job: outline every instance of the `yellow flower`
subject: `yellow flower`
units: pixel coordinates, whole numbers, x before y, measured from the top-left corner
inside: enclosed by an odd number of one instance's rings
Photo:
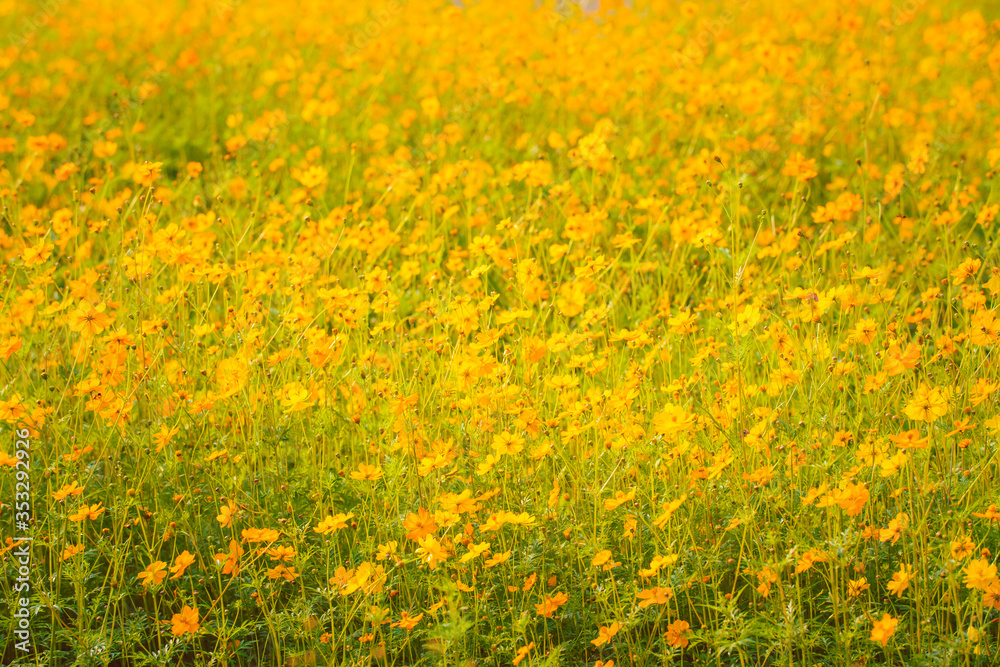
[[[615,498],[605,500],[604,505],[605,511],[611,512],[624,504],[633,500],[636,494],[636,490],[632,489],[627,494],[620,491],[616,492]]]
[[[506,431],[503,431],[493,439],[492,447],[499,455],[514,455],[521,452],[524,448],[525,442],[524,438]]]
[[[147,162],[136,166],[133,173],[133,180],[143,187],[151,187],[160,176],[160,169],[164,163],[160,162],[151,163]]]
[[[447,560],[450,556],[449,550],[440,542],[432,536],[428,536],[419,541],[419,547],[416,552],[421,556],[421,561],[427,563],[431,570],[436,569],[439,564]]]
[[[730,325],[730,329],[734,331],[739,336],[746,336],[762,320],[762,314],[760,308],[754,304],[748,304],[737,313],[736,322]]]
[[[862,577],[856,580],[848,580],[848,597],[859,597],[861,593],[870,588],[866,577]]]
[[[378,552],[375,558],[380,561],[385,560],[390,556],[396,553],[398,546],[398,542],[393,540],[378,546]]]
[[[461,558],[459,559],[461,563],[465,563],[475,559],[482,554],[488,551],[490,546],[489,541],[477,544],[470,544],[468,548],[469,550],[467,553],[463,554]]]
[[[653,523],[656,527],[662,530],[676,511],[684,502],[687,498],[687,494],[682,494],[681,497],[664,504],[664,511]]]
[[[908,588],[913,576],[912,568],[907,565],[901,565],[899,570],[893,574],[892,580],[887,586],[889,592],[901,598],[904,591]]]
[[[216,520],[220,523],[221,527],[226,528],[230,526],[237,508],[236,504],[231,500],[229,500],[227,505],[221,506],[219,515],[216,516]]]
[[[309,390],[296,381],[285,386],[285,397],[281,400],[281,404],[285,409],[285,414],[304,410],[315,404],[310,399],[310,394]]]
[[[147,587],[160,584],[167,575],[167,563],[160,561],[155,561],[147,566],[145,570],[138,575],[138,579]]]
[[[102,303],[95,306],[87,305],[76,309],[67,315],[67,321],[71,331],[81,332],[87,335],[93,335],[101,332],[114,320],[104,312],[106,305]]]
[[[653,425],[656,432],[662,435],[667,435],[690,430],[696,424],[696,419],[694,415],[689,413],[679,406],[671,404],[666,404],[656,414],[653,419]]]
[[[341,513],[334,515],[329,515],[319,524],[312,529],[317,533],[322,534],[327,534],[334,533],[341,529],[347,528],[349,520],[354,517],[353,512],[345,514]]]
[[[948,413],[948,406],[947,391],[937,387],[933,388],[922,382],[918,389],[907,405],[904,411],[907,417],[916,421],[932,422]]]
[[[508,549],[508,551],[496,555],[489,559],[485,563],[485,568],[492,568],[505,562],[511,557],[512,551]]]
[[[964,569],[966,587],[986,591],[991,585],[997,581],[997,566],[990,563],[985,557],[971,561]]]
[[[353,479],[361,481],[374,481],[379,479],[383,476],[383,472],[380,466],[366,464],[364,463],[360,463],[357,470],[351,472],[350,477]]]

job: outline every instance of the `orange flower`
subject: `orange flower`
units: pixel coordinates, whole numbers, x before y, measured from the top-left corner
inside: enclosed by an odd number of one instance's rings
[[[677,620],[668,625],[666,633],[666,641],[671,647],[678,648],[683,648],[687,646],[689,642],[688,636],[690,627],[688,622],[681,620]]]
[[[963,283],[966,279],[973,278],[978,272],[982,265],[982,261],[978,259],[967,258],[956,268],[950,274],[953,279],[952,284],[959,285]]]
[[[266,552],[272,560],[282,560],[287,562],[291,562],[296,554],[296,550],[294,547],[286,546],[280,546],[272,549],[267,549]]]
[[[639,604],[639,608],[646,608],[654,604],[660,605],[668,603],[673,595],[673,589],[658,587],[644,590],[639,592],[637,597],[642,600]]]
[[[816,165],[816,159],[807,159],[799,151],[788,157],[780,174],[794,177],[801,182],[805,182],[817,176]]]
[[[403,527],[408,531],[406,537],[411,540],[418,541],[428,535],[435,533],[438,529],[433,517],[427,510],[421,507],[416,514],[412,513],[408,514],[404,521]]]
[[[279,537],[278,531],[271,529],[262,529],[250,528],[241,531],[241,535],[248,543],[275,542]]]
[[[611,558],[612,554],[611,550],[602,550],[596,554],[592,560],[592,565],[595,567],[599,567],[605,563]]]
[[[32,266],[46,262],[49,258],[54,248],[53,244],[40,241],[35,245],[25,247],[22,253],[22,259],[25,266]]]
[[[523,660],[534,647],[536,643],[532,642],[527,645],[518,648],[515,656],[512,661],[512,665],[516,666]]]
[[[168,569],[174,574],[170,579],[178,579],[191,564],[195,561],[195,557],[191,553],[186,550],[176,557],[174,565]]]
[[[880,643],[884,646],[887,646],[888,641],[895,633],[899,620],[886,613],[880,621],[875,621],[873,627],[871,634],[871,640]]]
[[[106,509],[102,506],[102,502],[88,507],[86,504],[82,505],[77,511],[69,516],[70,521],[75,522],[79,522],[87,519],[94,520],[104,513]]]
[[[561,606],[565,604],[569,600],[568,595],[562,592],[558,592],[550,596],[546,596],[541,603],[535,605],[538,614],[546,618],[551,618],[553,613]]]
[[[200,629],[199,618],[199,614],[197,609],[184,605],[181,612],[172,616],[172,634],[176,636],[182,636],[189,633],[195,633]]]
[[[60,501],[71,495],[77,496],[82,494],[84,487],[79,486],[78,482],[74,481],[65,485],[59,490],[53,493],[53,497],[56,501]]]
[[[223,574],[230,574],[235,575],[239,572],[238,559],[243,555],[244,550],[237,541],[231,539],[229,553],[219,553],[214,556],[216,563],[222,565],[222,570]]]
[[[170,428],[168,429],[165,425],[161,427],[160,431],[152,436],[154,443],[156,443],[156,451],[160,452],[166,444],[168,444],[175,434],[176,435],[180,431],[179,427]]]
[[[903,530],[907,528],[909,524],[909,516],[905,513],[900,513],[893,519],[889,523],[888,527],[879,531],[879,541],[884,542],[891,540],[891,544],[895,545],[902,535]]]
[[[1000,521],[1000,511],[996,504],[991,504],[986,511],[981,513],[975,512],[972,513],[974,517],[989,519],[991,523],[995,521]]]
[[[960,534],[951,542],[950,549],[951,557],[957,560],[962,560],[972,555],[975,551],[976,545],[968,536]]]
[[[408,632],[416,626],[424,616],[424,613],[417,614],[416,616],[411,617],[408,612],[404,611],[403,610],[400,621],[391,624],[390,627],[398,627],[406,629]]]
[[[64,561],[69,559],[73,557],[84,550],[84,547],[81,545],[70,545],[63,550],[60,560]]]
[[[859,597],[861,593],[870,588],[866,577],[862,577],[856,580],[848,580],[848,597]]]
[[[615,622],[608,626],[601,626],[599,629],[599,635],[597,639],[591,640],[592,644],[599,647],[611,640],[617,633],[621,627],[619,623]]]
[[[294,581],[298,575],[295,571],[295,567],[287,567],[279,563],[278,565],[267,570],[267,576],[273,580],[280,578],[282,578],[289,582]]]

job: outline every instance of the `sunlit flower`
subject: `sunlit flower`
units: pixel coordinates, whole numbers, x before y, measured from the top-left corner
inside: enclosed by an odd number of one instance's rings
[[[899,620],[885,612],[882,619],[874,622],[870,638],[872,641],[880,643],[884,646],[887,646],[888,640],[895,634]]]

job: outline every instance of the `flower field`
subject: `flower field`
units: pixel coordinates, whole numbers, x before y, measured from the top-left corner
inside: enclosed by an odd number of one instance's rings
[[[968,0],[750,0],[594,2],[391,0],[356,3],[178,0],[147,3],[0,0],[0,540],[3,665],[255,665],[613,667],[656,665],[982,665],[1000,662],[1000,358],[1000,191],[1000,5]]]

